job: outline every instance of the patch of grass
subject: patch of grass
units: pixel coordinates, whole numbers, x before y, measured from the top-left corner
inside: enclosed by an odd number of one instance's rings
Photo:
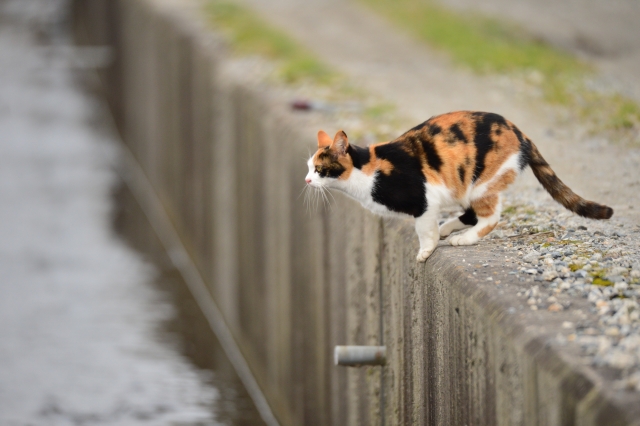
[[[204,10],[214,29],[226,37],[234,53],[239,56],[257,56],[264,59],[275,67],[275,72],[272,76],[275,83],[291,86],[295,86],[296,96],[307,97],[330,107],[327,114],[331,114],[338,129],[345,122],[351,127],[346,129],[353,140],[374,138],[379,141],[392,139],[397,129],[406,128],[409,124],[399,117],[395,105],[382,102],[363,90],[356,84],[315,57],[285,32],[268,24],[257,14],[239,4],[234,0],[207,0]],[[345,107],[345,105],[356,105],[357,107]]]
[[[586,80],[594,75],[592,67],[569,54],[562,52],[531,36],[516,26],[477,14],[466,14],[454,12],[440,6],[429,0],[359,0],[430,46],[448,53],[458,63],[464,65],[479,73],[501,73],[519,76],[540,89],[546,101],[572,108],[595,131],[612,131],[632,139],[637,137],[632,130],[640,128],[640,106],[635,102],[619,94],[599,92],[589,88]]]
[[[213,24],[228,37],[234,50],[239,54],[259,55],[277,63],[277,75],[286,83],[295,83],[306,81],[321,85],[330,84],[338,78],[338,74],[334,72],[327,66],[315,58],[290,37],[281,31],[267,24],[254,13],[235,3],[222,0],[213,0],[208,2],[206,9]]]
[[[515,214],[517,210],[517,206],[508,206],[502,210],[502,215],[510,216],[511,215]]]
[[[387,115],[395,110],[395,106],[391,104],[387,103],[381,103],[383,104],[374,105],[365,109],[364,114],[369,118],[375,120],[379,119]]]
[[[555,102],[566,103],[569,97],[566,88],[568,82],[590,71],[590,67],[572,56],[561,52],[529,36],[516,26],[506,24],[500,21],[475,14],[461,14],[450,11],[427,0],[360,0],[365,4],[387,17],[430,45],[449,53],[456,62],[463,64],[478,72],[519,73],[523,72],[533,75],[534,79],[544,80],[544,95]]]

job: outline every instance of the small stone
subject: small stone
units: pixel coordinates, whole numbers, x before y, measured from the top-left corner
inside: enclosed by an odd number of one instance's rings
[[[564,321],[562,324],[562,327],[566,329],[573,329],[575,326],[576,325],[572,322],[568,321]]]
[[[538,310],[538,306],[536,305],[531,305],[530,308],[531,310],[536,311]]]
[[[608,303],[604,300],[598,300],[595,305],[596,305],[597,308],[601,308],[605,306],[608,306]]]
[[[546,303],[555,303],[557,302],[557,298],[553,296],[549,296],[551,297],[548,297],[546,301],[548,302]]]
[[[525,292],[525,296],[529,298],[535,298],[539,297],[539,293],[540,294],[538,285],[535,285]]]
[[[629,285],[624,281],[618,281],[620,282],[615,282],[614,287],[615,289],[623,291],[624,290],[628,289]]]
[[[607,314],[611,311],[611,307],[607,305],[606,305],[599,308],[598,309],[598,314],[601,316],[603,316]]]
[[[619,282],[624,281],[624,277],[623,277],[619,275],[607,275],[605,278],[610,281],[614,283],[618,283]]]
[[[548,311],[553,312],[559,312],[563,310],[564,309],[562,305],[558,303],[553,303],[548,307]]]
[[[523,256],[523,260],[529,263],[531,263],[535,261],[537,261],[540,256],[540,254],[538,251],[534,250]]]
[[[640,278],[640,270],[635,269],[631,271],[630,276],[633,278]]]
[[[537,302],[535,298],[533,297],[532,297],[528,299],[527,302],[528,305],[535,305]]]
[[[583,269],[581,269],[574,272],[577,277],[584,278],[588,275],[587,271]]]
[[[554,259],[558,259],[562,257],[563,256],[560,252],[556,251],[552,252],[551,254]]]
[[[612,268],[610,272],[608,272],[612,275],[625,275],[629,272],[627,268],[619,266],[615,266],[617,267]]]
[[[564,281],[560,284],[559,288],[562,290],[567,290],[571,288],[571,284],[569,282],[565,281]]]
[[[615,326],[613,327],[609,327],[606,329],[605,330],[605,335],[614,337],[620,335],[620,331],[617,326],[616,328]]]
[[[557,279],[558,275],[556,271],[552,270],[547,270],[542,274],[542,278],[547,281],[553,281],[556,277]]]
[[[631,355],[618,350],[609,353],[605,360],[606,360],[607,364],[615,368],[623,369],[628,368],[634,365],[635,361],[634,357]]]
[[[526,269],[525,271],[527,274],[534,275],[538,273],[537,269]]]
[[[581,225],[576,229],[581,230],[587,230],[589,229],[585,226]]]

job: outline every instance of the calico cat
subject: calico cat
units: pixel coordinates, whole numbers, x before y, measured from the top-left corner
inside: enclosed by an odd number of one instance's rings
[[[611,208],[584,199],[576,194],[559,179],[533,143],[513,124],[498,114],[484,112],[459,111],[436,116],[411,129],[396,139],[364,148],[349,144],[346,132],[338,131],[333,140],[323,131],[318,131],[318,150],[308,161],[307,185],[319,189],[335,188],[345,193],[376,214],[410,216],[415,217],[415,228],[421,245],[416,260],[423,263],[434,250],[440,238],[445,238],[453,232],[470,227],[467,231],[449,238],[450,245],[472,245],[492,231],[499,221],[501,210],[501,194],[527,166],[531,166],[534,175],[555,200],[569,210],[587,218],[608,219],[614,214]],[[439,209],[456,204],[465,209],[463,214],[438,226]]]

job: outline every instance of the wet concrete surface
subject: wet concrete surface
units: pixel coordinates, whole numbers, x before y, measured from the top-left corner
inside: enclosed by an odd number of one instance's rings
[[[36,425],[149,424],[158,425],[261,424],[260,417],[176,270],[172,267],[130,194],[118,179],[119,149],[104,103],[90,91],[91,71],[74,68],[66,30],[65,1],[47,0],[0,0],[0,273],[0,425]]]

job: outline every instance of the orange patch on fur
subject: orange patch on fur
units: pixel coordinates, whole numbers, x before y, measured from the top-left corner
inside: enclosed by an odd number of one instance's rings
[[[353,163],[350,157],[340,157],[338,161],[345,169],[345,171],[337,178],[340,180],[347,180],[350,176],[353,170]]]
[[[363,166],[361,170],[365,174],[370,176],[379,170],[379,171],[388,176],[394,168],[393,164],[387,160],[377,158],[375,152],[375,147],[382,144],[377,144],[369,147],[370,154],[370,158],[368,163]]]
[[[496,226],[498,224],[490,224],[485,227],[478,232],[478,236],[481,238],[485,236],[491,232]]]
[[[517,177],[517,173],[513,170],[508,170],[500,176],[493,182],[491,184],[487,190],[487,192],[493,193],[497,193],[501,192],[514,182]]]
[[[460,121],[467,120],[469,115],[468,111],[456,111],[458,112],[449,113],[434,117],[428,121],[439,126],[444,129],[447,128]]]
[[[498,195],[492,194],[478,199],[471,202],[471,206],[476,213],[477,217],[488,217],[494,214],[499,201]]]

